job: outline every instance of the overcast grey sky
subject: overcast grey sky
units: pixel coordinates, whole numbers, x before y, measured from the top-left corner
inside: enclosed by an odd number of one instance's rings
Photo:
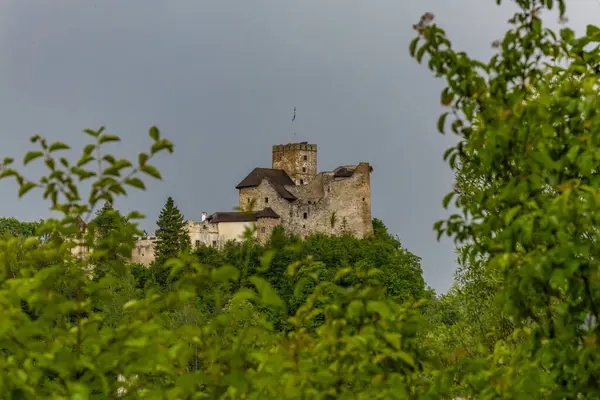
[[[495,0],[368,0],[321,0],[235,1],[167,0],[40,1],[4,0],[0,4],[0,156],[21,156],[30,149],[29,136],[39,134],[81,146],[86,138],[81,130],[103,126],[123,137],[123,144],[115,149],[117,155],[134,157],[148,145],[147,128],[155,123],[175,145],[175,154],[161,157],[157,164],[166,181],[151,184],[145,195],[136,193],[116,204],[125,210],[138,209],[149,217],[143,227],[154,231],[154,222],[167,196],[172,195],[187,219],[199,219],[201,212],[228,211],[237,204],[235,185],[255,166],[270,166],[272,145],[290,141],[296,129],[296,139],[318,144],[319,170],[369,160],[375,169],[372,176],[373,216],[381,218],[408,249],[421,257],[426,282],[440,292],[450,287],[456,266],[453,245],[448,239],[438,243],[431,225],[448,214],[441,206],[442,197],[452,188],[452,174],[441,155],[456,140],[436,133],[441,83],[408,56],[408,45],[414,34],[412,27],[424,12],[431,11],[457,47],[485,59],[492,53],[490,43],[502,35],[511,6],[495,7]],[[0,182],[0,215],[32,220],[48,216],[47,206],[36,191],[18,201],[14,182]],[[571,0],[569,23],[579,30],[600,19],[600,3],[596,0]],[[294,127],[291,122],[294,104],[298,111]]]

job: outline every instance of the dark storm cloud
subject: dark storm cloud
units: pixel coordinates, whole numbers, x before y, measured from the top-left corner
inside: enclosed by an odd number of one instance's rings
[[[497,8],[492,0],[408,1],[156,1],[4,1],[0,7],[1,155],[23,155],[29,148],[28,138],[35,133],[81,145],[85,139],[80,130],[104,125],[124,138],[124,145],[114,149],[118,155],[134,157],[148,142],[145,130],[154,123],[175,143],[176,153],[157,161],[166,181],[152,184],[145,194],[134,194],[118,204],[126,210],[136,208],[148,214],[147,230],[154,230],[154,221],[167,196],[172,195],[188,219],[198,219],[202,211],[226,211],[237,205],[234,186],[254,166],[269,166],[271,145],[295,140],[307,140],[319,145],[319,170],[365,160],[372,163],[373,214],[387,224],[409,250],[422,257],[426,281],[440,292],[449,288],[456,265],[451,241],[437,242],[431,224],[448,214],[441,206],[442,196],[451,188],[452,174],[440,157],[455,140],[435,133],[442,83],[408,56],[408,44],[414,34],[411,28],[424,11],[432,11],[456,45],[482,58],[491,55],[490,42],[501,35],[511,7]],[[14,183],[0,184],[1,214],[29,220],[47,216],[46,206],[33,194],[17,202]],[[569,20],[579,28],[600,12],[600,6],[592,1],[573,2]],[[295,124],[290,123],[294,104],[298,110]]]

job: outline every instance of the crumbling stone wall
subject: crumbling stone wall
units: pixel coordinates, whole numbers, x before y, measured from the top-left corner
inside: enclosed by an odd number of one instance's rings
[[[318,175],[323,196],[315,200],[315,195],[301,193],[309,188],[296,188],[295,193],[299,199],[292,204],[292,217],[291,222],[286,228],[290,231],[303,236],[318,233],[335,235],[350,234],[361,238],[372,234],[370,175],[370,167],[368,163],[361,163],[357,166],[350,166],[354,171],[351,177],[335,178],[334,171],[324,172]]]
[[[275,227],[281,223],[280,219],[272,218],[259,218],[256,223],[257,232],[256,230],[256,236],[259,242],[263,244],[267,242],[271,235]]]
[[[280,217],[282,221],[284,221],[290,218],[290,208],[289,203],[287,200],[280,197],[275,188],[269,181],[264,179],[259,186],[243,188],[239,190],[239,208],[245,211],[258,211],[270,206]],[[254,208],[251,210],[248,207],[252,204],[252,200],[254,200]]]
[[[261,209],[265,207],[271,207],[280,217],[279,221],[287,231],[304,237],[316,233],[339,235],[346,233],[361,238],[372,234],[370,175],[370,164],[362,163],[356,166],[346,166],[355,172],[349,177],[334,177],[335,171],[322,172],[307,184],[298,186],[285,186],[287,190],[299,199],[291,202],[280,197],[274,187],[268,180],[264,180],[259,186],[240,189],[240,207],[249,206],[251,199],[256,199],[255,209]]]
[[[148,266],[156,259],[154,254],[155,250],[155,239],[141,238],[136,241],[135,248],[132,253],[131,262],[141,264]]]
[[[293,143],[292,144],[278,145],[273,146],[272,151],[272,169],[283,169],[297,185],[309,183],[317,174],[317,144]]]

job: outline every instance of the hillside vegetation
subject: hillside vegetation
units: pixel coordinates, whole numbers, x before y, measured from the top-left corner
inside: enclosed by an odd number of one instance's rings
[[[441,201],[444,206],[452,204],[459,211],[434,227],[438,234],[455,238],[460,264],[452,290],[437,296],[424,283],[418,259],[387,232],[382,222],[374,219],[375,236],[368,238],[314,236],[301,241],[277,229],[264,247],[254,241],[250,230],[244,243],[231,243],[221,250],[188,247],[174,203],[161,213],[159,257],[150,268],[128,263],[141,214],[122,215],[110,205],[130,190],[144,190],[144,177],[161,179],[160,173],[151,163],[156,155],[174,150],[155,126],[150,129],[151,149],[133,161],[111,157],[109,144],[120,139],[101,130],[85,130],[91,141],[75,161],[59,155],[70,146],[36,136],[31,139],[36,146],[22,161],[44,163],[50,172],[35,181],[22,176],[9,157],[2,162],[0,177],[16,179],[19,197],[39,192],[62,217],[29,224],[10,218],[0,220],[0,394],[11,399],[429,399],[600,399],[600,354],[598,350],[600,293],[598,226],[600,222],[600,103],[598,97],[600,28],[590,25],[581,38],[566,27],[555,33],[543,26],[539,13],[556,7],[564,20],[564,1],[515,0],[518,9],[505,36],[494,44],[498,52],[485,63],[456,50],[429,12],[414,26],[417,36],[410,46],[410,53],[447,84],[440,97],[447,110],[436,124],[441,132],[451,129],[461,140],[444,155],[456,175],[456,189]],[[70,251],[77,244],[89,246],[89,257],[81,258]],[[83,194],[82,181],[91,185],[91,192]],[[80,229],[81,220],[89,223],[86,231]]]

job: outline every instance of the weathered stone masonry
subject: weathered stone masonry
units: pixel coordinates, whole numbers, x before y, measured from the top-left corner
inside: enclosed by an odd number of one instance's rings
[[[368,163],[362,162],[357,165],[349,165],[341,166],[332,171],[317,173],[317,148],[316,144],[298,143],[273,146],[273,157],[272,168],[256,168],[236,187],[239,191],[239,208],[248,207],[254,201],[255,209],[270,207],[279,215],[281,223],[287,231],[304,237],[311,234],[320,233],[337,235],[347,233],[359,237],[364,237],[372,233],[370,176],[371,168]]]
[[[272,169],[284,170],[296,185],[301,185],[307,183],[317,175],[317,146],[313,144],[299,143],[293,143],[289,144],[272,146]]]

